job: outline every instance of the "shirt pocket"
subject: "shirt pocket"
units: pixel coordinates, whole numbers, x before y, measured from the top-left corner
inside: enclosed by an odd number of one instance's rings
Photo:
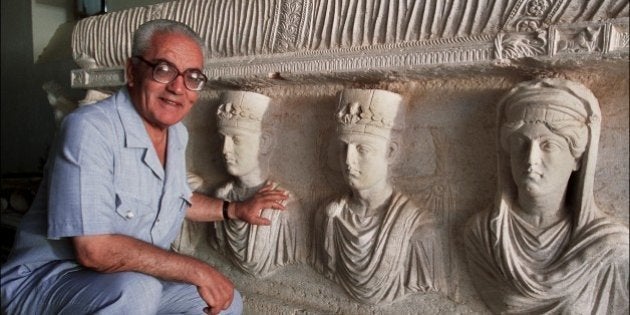
[[[133,236],[142,240],[147,241],[151,241],[150,231],[158,211],[145,201],[123,193],[116,193],[116,211],[118,220],[115,228],[118,233]]]

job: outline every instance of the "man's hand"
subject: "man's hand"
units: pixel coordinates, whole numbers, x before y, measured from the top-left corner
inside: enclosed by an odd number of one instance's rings
[[[212,268],[208,268],[203,280],[204,285],[198,285],[197,288],[200,295],[208,305],[208,308],[203,310],[208,314],[214,315],[228,308],[232,304],[234,290],[234,286],[230,280],[223,275]]]
[[[271,220],[261,217],[262,211],[264,209],[268,209],[285,210],[284,202],[288,197],[288,193],[282,189],[274,188],[276,184],[272,182],[268,182],[251,198],[243,202],[235,202],[231,208],[233,208],[232,213],[228,212],[231,218],[236,218],[255,225],[271,225]]]

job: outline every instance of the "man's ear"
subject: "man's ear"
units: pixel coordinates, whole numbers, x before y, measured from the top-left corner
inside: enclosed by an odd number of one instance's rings
[[[272,147],[272,140],[271,136],[269,132],[265,132],[263,131],[260,136],[260,151],[262,154],[266,154],[270,152]]]
[[[399,153],[399,144],[397,141],[391,140],[389,144],[388,151],[387,155],[388,161],[393,162],[397,157]]]
[[[134,75],[133,69],[134,65],[133,66],[132,58],[128,58],[125,69],[126,70],[125,74],[127,82],[127,84],[129,87],[133,87],[134,83],[134,79],[133,75]]]

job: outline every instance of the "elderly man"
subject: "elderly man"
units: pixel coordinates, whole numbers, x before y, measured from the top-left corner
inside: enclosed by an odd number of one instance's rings
[[[230,280],[202,261],[169,251],[169,246],[179,230],[184,217],[198,221],[215,221],[230,218],[237,218],[255,224],[266,223],[258,216],[261,208],[283,209],[284,192],[265,185],[253,198],[243,202],[228,202],[192,193],[186,183],[184,155],[187,141],[187,131],[180,122],[191,109],[207,79],[203,74],[204,53],[202,40],[187,26],[174,21],[156,20],[141,25],[134,35],[132,54],[126,65],[128,85],[113,96],[97,104],[81,108],[68,116],[61,127],[57,144],[51,154],[44,179],[32,208],[23,219],[12,256],[2,269],[2,310],[9,314],[169,314],[232,313],[241,313],[242,301]]]
[[[372,304],[392,302],[410,293],[436,291],[445,287],[439,244],[433,215],[430,211],[417,207],[408,197],[394,189],[388,178],[388,168],[399,148],[392,135],[400,126],[398,111],[403,97],[395,93],[381,90],[367,90],[351,89],[342,91],[337,112],[337,127],[342,153],[341,163],[344,178],[350,189],[350,194],[342,196],[329,204],[316,214],[315,232],[314,247],[315,268],[328,277],[336,281],[354,298],[362,302]]]

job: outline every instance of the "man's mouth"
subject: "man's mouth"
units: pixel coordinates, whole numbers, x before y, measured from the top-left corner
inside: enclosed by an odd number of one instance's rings
[[[163,102],[169,105],[173,106],[177,106],[177,107],[181,106],[181,103],[179,102],[174,101],[169,99],[163,98],[161,98]]]

